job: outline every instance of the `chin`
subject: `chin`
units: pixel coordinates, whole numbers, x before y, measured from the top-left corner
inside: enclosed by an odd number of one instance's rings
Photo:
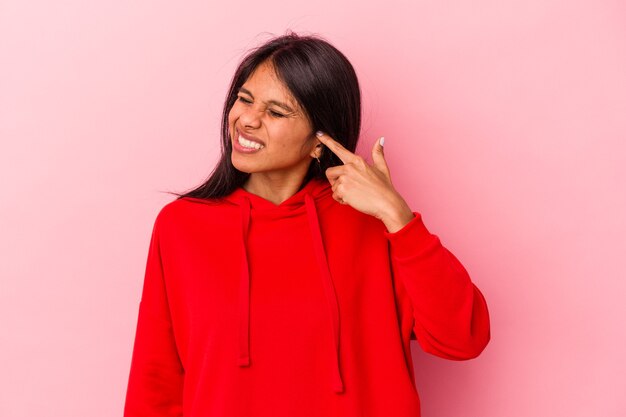
[[[251,166],[248,164],[243,163],[243,164],[236,160],[238,158],[234,157],[231,157],[231,162],[234,167],[239,171],[250,174],[251,173],[256,172],[256,171],[255,167]]]

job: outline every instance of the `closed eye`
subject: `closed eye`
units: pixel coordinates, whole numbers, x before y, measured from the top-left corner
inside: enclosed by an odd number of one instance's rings
[[[270,110],[270,114],[274,117],[279,118],[287,117],[283,114],[279,113],[272,110]],[[247,104],[251,104],[252,102],[249,100],[241,96],[238,96],[237,99],[242,102]]]

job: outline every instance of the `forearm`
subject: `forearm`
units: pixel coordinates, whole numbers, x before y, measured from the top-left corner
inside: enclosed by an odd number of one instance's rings
[[[489,316],[486,303],[478,288],[473,284],[466,270],[456,257],[443,246],[437,236],[432,234],[426,229],[418,212],[413,212],[414,217],[405,226],[394,233],[385,233],[390,242],[390,257],[394,275],[402,284],[412,307],[415,322],[414,331],[420,344],[424,350],[442,357],[454,359],[468,359],[476,356],[483,350],[490,338]]]

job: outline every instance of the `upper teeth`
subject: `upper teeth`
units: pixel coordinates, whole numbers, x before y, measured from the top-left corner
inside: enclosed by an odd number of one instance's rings
[[[242,146],[250,148],[260,149],[264,148],[264,146],[256,142],[250,141],[246,139],[241,136],[239,136],[238,141]]]

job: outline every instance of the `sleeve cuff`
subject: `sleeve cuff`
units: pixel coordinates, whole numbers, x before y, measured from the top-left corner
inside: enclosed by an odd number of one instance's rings
[[[415,217],[401,229],[392,233],[384,229],[384,234],[390,243],[392,254],[397,257],[404,258],[410,257],[418,254],[432,242],[437,237],[429,232],[423,222],[422,216],[419,212],[413,211]]]

